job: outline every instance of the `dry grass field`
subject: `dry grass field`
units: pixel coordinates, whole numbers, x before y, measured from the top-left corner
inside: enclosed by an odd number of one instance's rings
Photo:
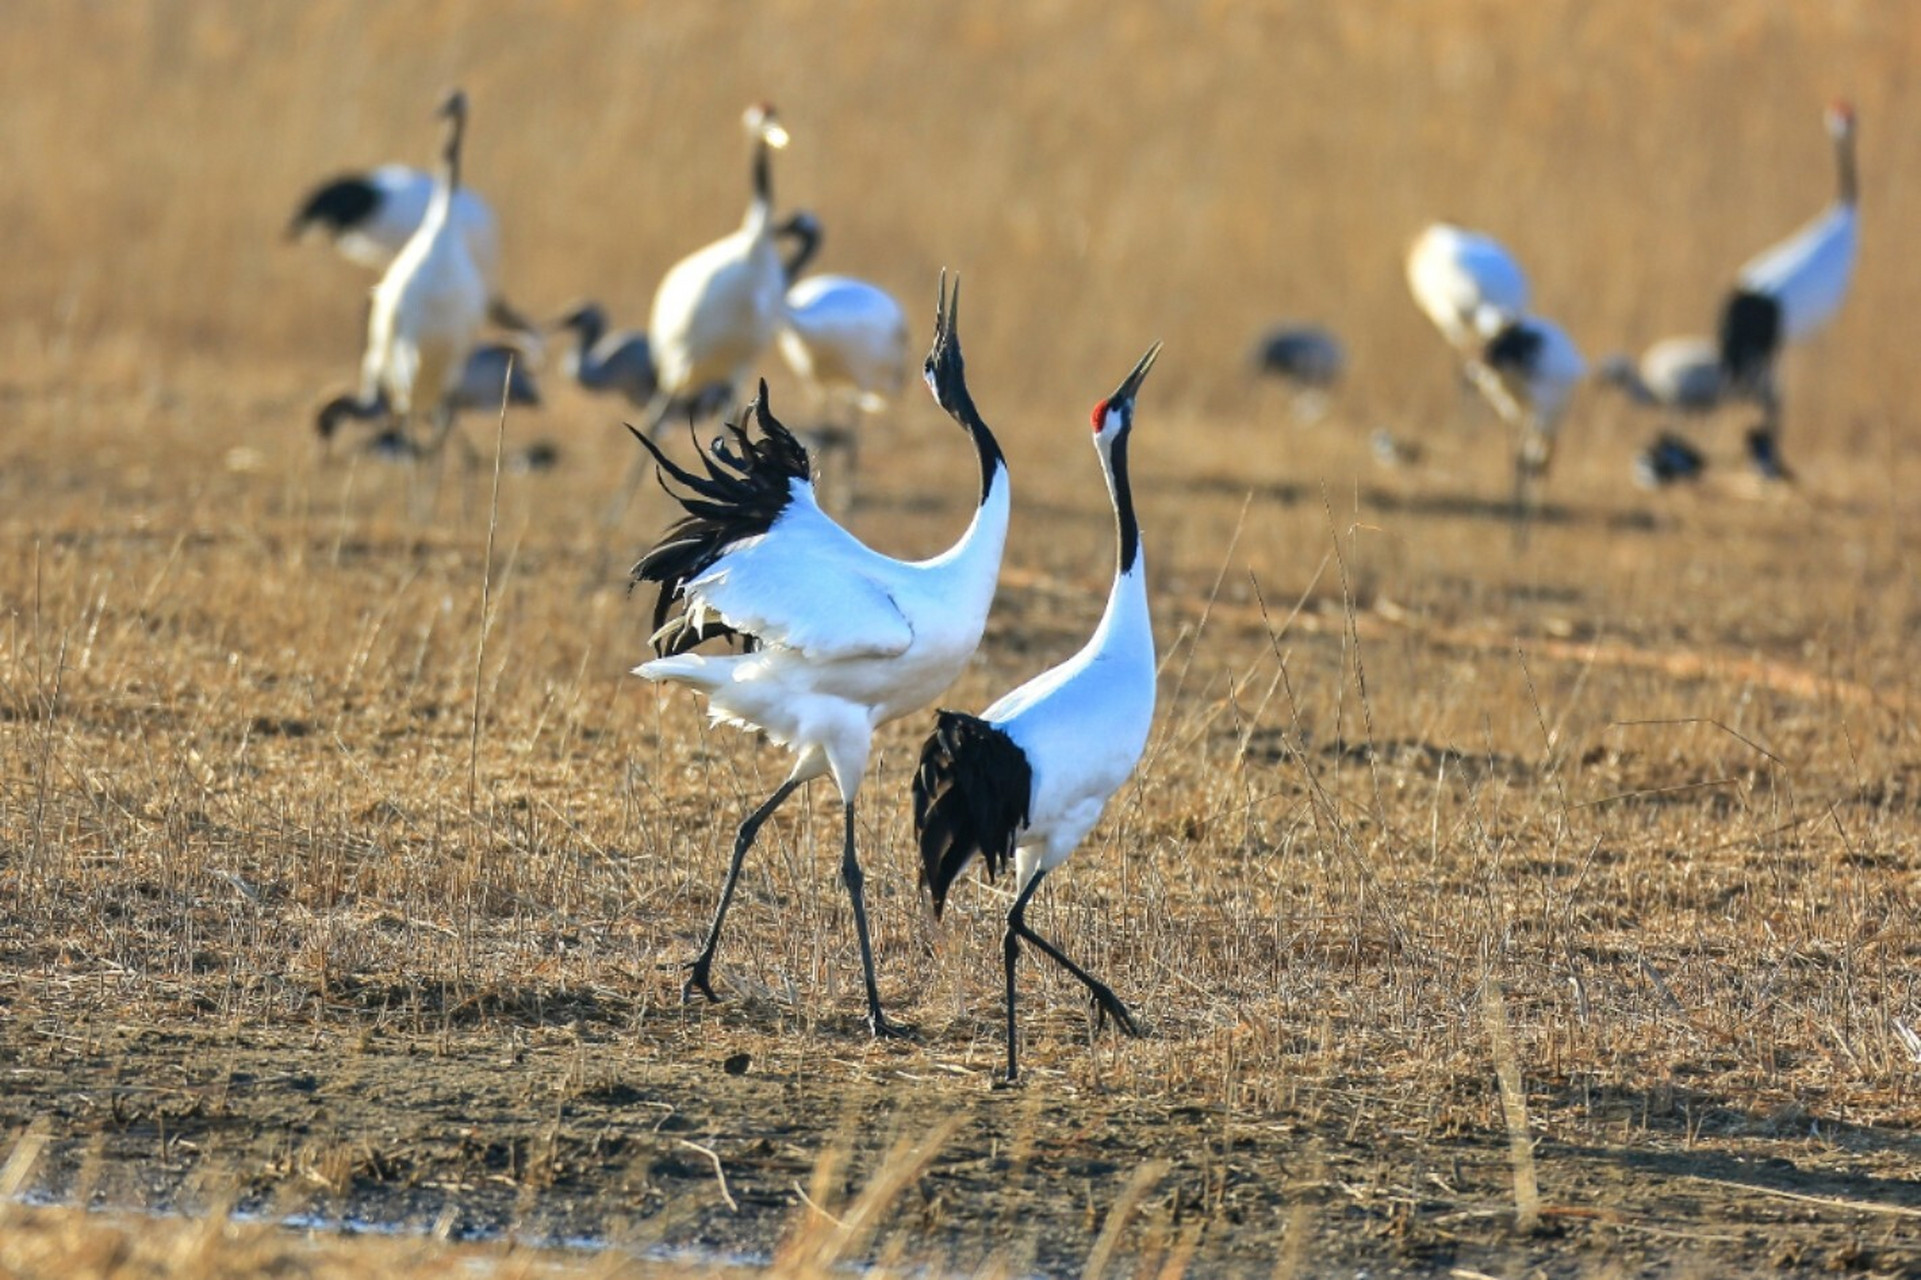
[[[1914,659],[1921,283],[1900,234],[1921,221],[1921,23],[1901,0],[1095,4],[74,4],[43,0],[0,11],[0,1143],[17,1148],[0,1209],[0,1273],[61,1276],[707,1270],[740,1259],[816,1275],[844,1259],[965,1274],[1725,1274],[1733,1270],[1921,1272],[1921,752]],[[345,168],[432,156],[436,97],[458,81],[474,99],[468,172],[502,215],[508,291],[542,316],[589,292],[634,324],[671,261],[736,224],[746,195],[740,108],[771,98],[796,137],[776,168],[778,199],[823,217],[824,266],[882,282],[928,335],[939,268],[962,273],[970,378],[1010,457],[1016,504],[1001,594],[979,659],[943,703],[971,709],[1074,649],[1101,610],[1113,535],[1084,416],[1153,338],[1167,348],[1143,395],[1134,453],[1163,673],[1148,759],[1036,906],[1035,923],[1114,985],[1152,1034],[1095,1037],[1076,988],[1027,966],[1023,1085],[998,1088],[1000,885],[968,879],[940,927],[916,892],[907,781],[928,717],[884,729],[859,820],[885,1001],[920,1034],[881,1044],[866,1035],[830,787],[818,783],[763,833],[718,958],[725,1004],[680,1006],[680,971],[710,913],[735,823],[782,775],[785,757],[624,673],[645,655],[648,606],[618,580],[671,510],[650,492],[611,541],[593,520],[631,454],[620,407],[546,379],[547,406],[506,418],[503,448],[555,441],[554,471],[451,474],[432,521],[410,520],[403,468],[316,449],[310,410],[355,371],[366,276],[282,227],[310,183]],[[1789,491],[1757,494],[1740,473],[1738,415],[1701,430],[1715,467],[1697,491],[1639,493],[1627,465],[1655,424],[1596,388],[1582,392],[1527,549],[1508,538],[1502,433],[1459,410],[1446,354],[1404,294],[1401,247],[1441,215],[1499,234],[1532,270],[1538,302],[1595,356],[1708,325],[1735,265],[1818,210],[1833,188],[1819,108],[1838,92],[1860,104],[1865,235],[1861,270],[1837,324],[1787,363]],[[944,547],[968,519],[968,446],[917,388],[866,435],[854,529],[896,555]],[[1255,331],[1285,315],[1328,322],[1348,339],[1353,368],[1325,420],[1305,425],[1244,363]],[[367,1245],[222,1225],[231,1212],[419,1233]],[[452,1242],[500,1234],[613,1249],[472,1261]],[[26,1202],[214,1215],[209,1226],[67,1215]],[[1424,445],[1419,466],[1378,468],[1366,439],[1379,426]],[[472,417],[464,433],[491,463],[496,426]],[[776,411],[802,403],[773,367]]]

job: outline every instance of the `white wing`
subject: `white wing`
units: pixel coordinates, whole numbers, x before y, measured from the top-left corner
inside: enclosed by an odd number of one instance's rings
[[[684,587],[689,613],[712,612],[733,629],[756,636],[767,645],[791,648],[818,658],[893,657],[905,652],[914,640],[914,627],[897,602],[889,580],[903,567],[870,550],[818,509],[810,485],[796,481],[791,502],[766,534],[740,543]]]
[[[431,173],[404,164],[383,165],[365,176],[380,196],[371,214],[335,241],[338,252],[355,262],[383,272],[421,226],[436,182]],[[455,195],[451,215],[488,290],[496,284],[499,259],[498,221],[486,202],[470,188],[463,186]]]
[[[1745,288],[1777,298],[1783,310],[1784,339],[1792,341],[1806,337],[1827,322],[1845,299],[1858,250],[1858,223],[1853,205],[1837,205],[1785,241],[1759,255],[1742,268],[1738,279]]]

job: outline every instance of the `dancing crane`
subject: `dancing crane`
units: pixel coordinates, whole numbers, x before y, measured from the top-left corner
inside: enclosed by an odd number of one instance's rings
[[[1132,773],[1144,747],[1154,712],[1156,667],[1143,560],[1127,465],[1127,443],[1133,424],[1136,394],[1160,349],[1155,343],[1115,391],[1092,410],[1094,437],[1118,525],[1117,570],[1104,614],[1087,644],[1073,657],[1000,698],[977,717],[943,709],[921,755],[913,786],[915,822],[922,860],[921,884],[931,892],[937,917],[954,882],[977,856],[991,877],[1012,861],[1015,899],[1007,915],[1003,944],[1006,1008],[1007,1080],[1017,1079],[1016,965],[1023,940],[1060,965],[1091,992],[1102,1023],[1110,1014],[1125,1033],[1139,1035],[1137,1024],[1116,994],[1025,923],[1025,911],[1046,875],[1065,861],[1097,821],[1108,799]]]
[[[679,485],[686,514],[632,569],[634,582],[657,584],[653,640],[658,657],[634,669],[644,679],[685,684],[706,696],[710,717],[762,733],[797,757],[787,778],[740,826],[711,926],[682,989],[715,1000],[710,974],[721,931],[746,855],[762,825],[783,801],[808,780],[831,774],[845,814],[841,873],[850,898],[866,988],[869,1027],[876,1036],[896,1033],[881,1009],[855,842],[855,802],[877,726],[927,706],[951,684],[979,644],[997,581],[1010,511],[1006,460],[967,388],[958,333],[958,282],[949,301],[944,276],[935,336],[924,370],[935,400],[968,433],[977,454],[980,486],[977,509],[961,540],[933,559],[908,563],[867,548],[821,510],[814,494],[807,452],[769,410],[764,380],[750,409],[759,437],[749,436],[745,417],[702,455],[703,476],[673,463],[644,432],[633,432],[662,473]],[[741,654],[701,654],[690,650],[717,636],[742,643]]]

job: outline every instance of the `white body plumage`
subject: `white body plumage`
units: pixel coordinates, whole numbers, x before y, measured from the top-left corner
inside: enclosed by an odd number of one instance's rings
[[[1736,281],[1741,288],[1773,298],[1781,307],[1781,340],[1789,342],[1802,340],[1824,326],[1839,309],[1847,294],[1858,255],[1858,216],[1854,203],[1838,203],[1788,239],[1760,254],[1740,269]]]
[[[1684,413],[1704,413],[1718,405],[1724,389],[1718,345],[1711,339],[1696,335],[1679,335],[1660,340],[1649,346],[1637,361],[1626,355],[1614,355],[1603,362],[1598,373],[1602,379],[1621,388],[1638,403]]]
[[[1063,863],[1097,823],[1107,802],[1132,773],[1144,749],[1154,713],[1156,663],[1146,592],[1144,558],[1137,557],[1131,570],[1117,575],[1101,622],[1085,646],[1073,658],[1002,697],[982,712],[982,718],[999,728],[1026,756],[1033,771],[1029,823],[1016,842],[1015,889]]]
[[[1494,238],[1445,223],[1435,223],[1423,230],[1411,244],[1405,260],[1406,279],[1417,305],[1453,347],[1465,351],[1529,309],[1530,291],[1527,277],[1515,258]]]
[[[1569,335],[1557,325],[1538,317],[1523,317],[1495,334],[1468,366],[1471,378],[1511,426],[1549,437],[1556,433],[1574,392],[1588,371],[1586,361]]]
[[[832,772],[844,798],[851,799],[864,771],[875,727],[927,706],[954,681],[978,646],[995,589],[1009,515],[1009,487],[1002,467],[961,540],[941,556],[918,562],[895,561],[867,547],[819,509],[810,483],[792,481],[788,505],[766,534],[737,545],[682,589],[691,615],[710,615],[762,642],[754,652],[731,655],[684,654],[652,660],[634,669],[644,679],[685,683],[706,693],[712,718],[762,732],[799,755],[792,777],[801,781]]]
[[[384,273],[424,222],[435,188],[434,174],[408,165],[388,164],[364,173],[345,176],[314,191],[295,221],[296,232],[316,222],[327,227],[337,251],[354,263]],[[498,222],[489,204],[473,190],[464,187],[454,194],[449,215],[490,292],[497,286],[500,256]],[[330,202],[327,197],[330,192],[342,193]],[[344,210],[350,206],[354,216],[347,217]]]
[[[462,232],[449,215],[458,186],[458,157],[466,109],[464,95],[454,94],[441,111],[449,120],[447,155],[423,219],[374,288],[362,374],[362,394],[377,390],[396,413],[405,417],[420,409],[437,409],[461,376],[487,312],[487,289]]]
[[[902,391],[910,354],[907,321],[899,303],[885,291],[865,281],[842,275],[817,275],[800,280],[787,290],[777,343],[783,358],[791,370],[824,397],[838,393],[849,394],[864,412],[877,412]]]
[[[788,137],[768,106],[751,107],[744,120],[754,147],[754,194],[739,230],[692,253],[674,264],[661,280],[652,302],[648,330],[661,395],[666,398],[661,417],[675,404],[738,386],[771,342],[782,317],[786,281],[772,235],[772,201],[768,151],[785,146]]]

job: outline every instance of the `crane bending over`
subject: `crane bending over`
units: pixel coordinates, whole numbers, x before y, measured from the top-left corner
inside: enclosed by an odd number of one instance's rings
[[[1467,374],[1515,435],[1513,507],[1517,540],[1523,540],[1538,503],[1538,491],[1548,472],[1560,424],[1572,395],[1587,372],[1585,360],[1571,338],[1559,326],[1538,317],[1526,316],[1510,320],[1496,330],[1466,362]]]

